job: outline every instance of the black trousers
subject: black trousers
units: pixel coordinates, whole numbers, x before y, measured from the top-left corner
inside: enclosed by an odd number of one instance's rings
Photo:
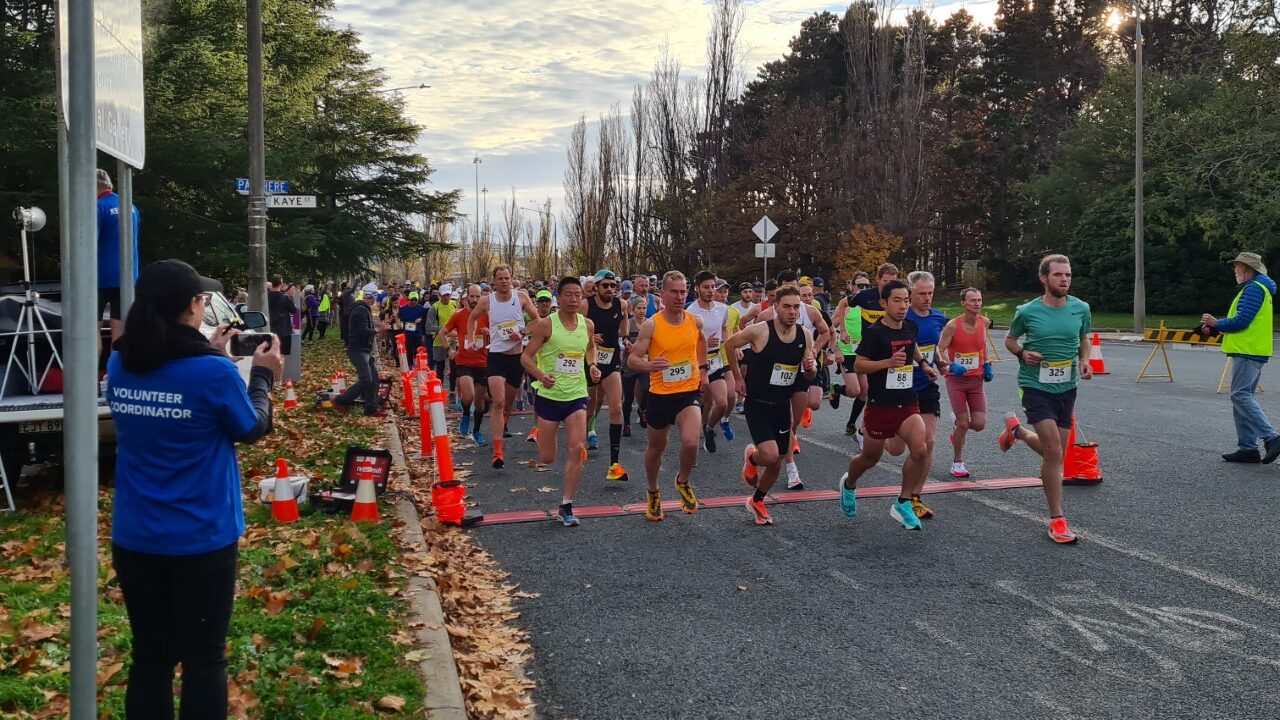
[[[227,688],[225,646],[234,599],[238,560],[238,545],[233,543],[221,549],[197,555],[167,556],[136,552],[112,544],[113,564],[119,579],[132,632],[132,663],[126,691],[126,718],[130,720],[169,720],[173,718],[173,683],[176,665],[183,665],[180,711],[181,720],[225,719],[227,715]]]

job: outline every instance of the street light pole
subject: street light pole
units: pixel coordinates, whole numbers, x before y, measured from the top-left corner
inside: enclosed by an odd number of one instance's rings
[[[249,120],[249,172],[250,186],[248,216],[250,265],[248,295],[249,305],[252,310],[267,312],[266,243],[265,158],[263,84],[262,0],[247,0]]]
[[[1135,163],[1134,226],[1135,231],[1134,244],[1134,288],[1133,311],[1134,333],[1139,334],[1144,332],[1146,321],[1146,305],[1144,252],[1145,248],[1144,225],[1144,164],[1143,155],[1144,133],[1143,64],[1143,40],[1140,8],[1135,0],[1134,4],[1135,20]]]
[[[476,184],[475,200],[476,204],[475,221],[475,237],[473,237],[473,247],[478,237],[480,230],[480,204],[481,200],[480,195],[479,172],[481,161],[477,153],[474,159]]]

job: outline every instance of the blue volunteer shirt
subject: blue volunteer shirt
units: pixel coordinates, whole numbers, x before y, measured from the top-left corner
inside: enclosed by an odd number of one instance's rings
[[[422,337],[423,333],[423,325],[427,312],[427,308],[419,304],[412,303],[398,309],[398,317],[404,322],[414,324],[414,330],[409,330],[406,326],[405,334],[417,337]]]
[[[98,255],[98,288],[116,288],[121,287],[119,255],[119,195],[111,191],[100,196],[97,201]],[[133,212],[133,280],[136,281],[139,268],[137,240],[140,222],[140,216],[135,206]]]
[[[250,433],[258,419],[236,365],[227,358],[210,355],[173,360],[151,373],[135,374],[125,370],[117,352],[109,358],[107,397],[118,437],[115,498],[113,504],[112,541],[129,550],[164,555],[192,555],[220,549],[236,541],[244,531],[240,478],[234,441]]]
[[[913,308],[909,308],[905,320],[918,325],[917,344],[926,361],[930,364],[936,364],[936,347],[940,339],[941,333],[947,322],[946,315],[936,309],[931,309],[927,315],[918,315]],[[918,393],[933,383],[917,365],[913,374],[913,390]]]

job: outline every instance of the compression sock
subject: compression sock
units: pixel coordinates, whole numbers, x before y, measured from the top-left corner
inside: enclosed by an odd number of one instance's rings
[[[619,462],[620,448],[620,443],[622,435],[622,424],[611,424],[609,427],[609,437],[611,464],[616,464]]]

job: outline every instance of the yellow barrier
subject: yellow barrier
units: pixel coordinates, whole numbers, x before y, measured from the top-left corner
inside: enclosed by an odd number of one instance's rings
[[[1136,382],[1151,379],[1167,379],[1170,383],[1174,381],[1172,368],[1165,347],[1166,343],[1208,346],[1221,346],[1223,338],[1222,334],[1211,336],[1205,336],[1194,330],[1179,330],[1166,328],[1162,320],[1158,328],[1144,330],[1143,341],[1157,343],[1138,374]],[[1166,374],[1153,374],[1147,372],[1157,353],[1160,353],[1166,367]],[[1225,387],[1232,359],[1228,356],[1216,392],[1221,393]],[[1263,387],[1260,382],[1257,390],[1262,391]]]

